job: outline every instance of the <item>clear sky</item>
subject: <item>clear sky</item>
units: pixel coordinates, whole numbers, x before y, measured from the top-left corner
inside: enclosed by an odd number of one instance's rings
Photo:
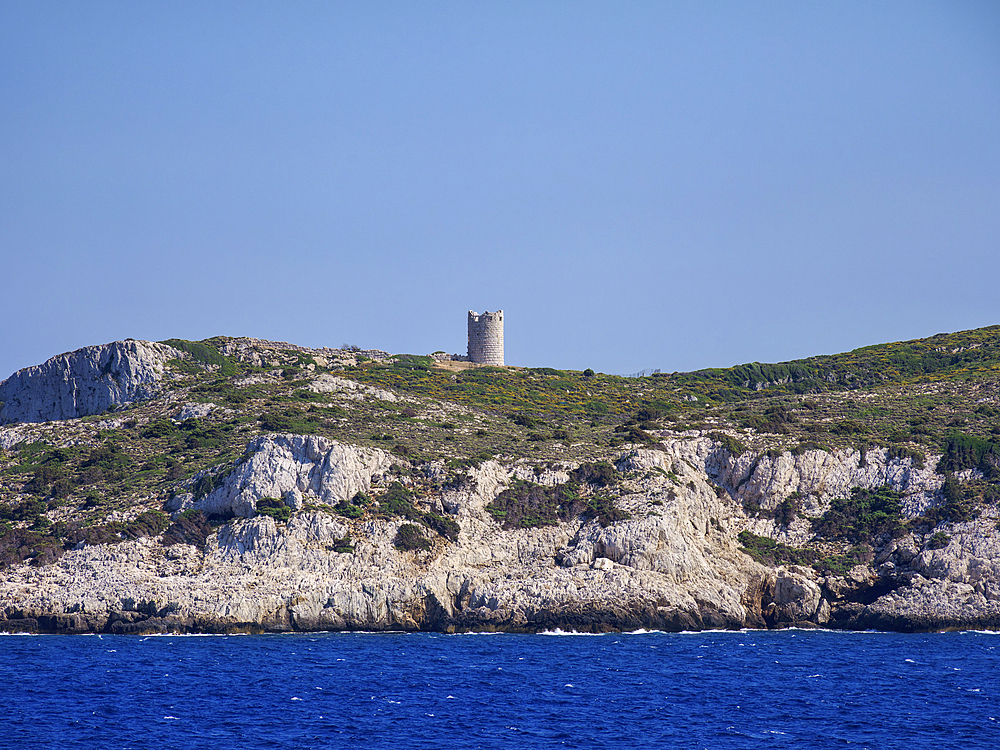
[[[505,309],[507,363],[624,373],[778,361],[1000,323],[1000,2],[964,0],[864,2],[545,2],[60,2],[0,0],[0,377],[64,351],[128,337],[155,340],[244,334],[314,346],[350,344],[407,353],[465,352],[467,311]]]

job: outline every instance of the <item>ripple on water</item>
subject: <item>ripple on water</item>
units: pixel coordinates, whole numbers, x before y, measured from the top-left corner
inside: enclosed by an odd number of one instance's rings
[[[296,745],[347,748],[364,747],[537,748],[558,746],[763,748],[784,747],[1000,747],[1000,690],[996,687],[1000,653],[994,633],[919,635],[756,631],[671,634],[644,632],[595,636],[575,634],[459,636],[408,634],[319,634],[274,636],[38,637],[0,639],[0,690],[5,711],[0,720],[0,735],[8,747],[278,748]]]

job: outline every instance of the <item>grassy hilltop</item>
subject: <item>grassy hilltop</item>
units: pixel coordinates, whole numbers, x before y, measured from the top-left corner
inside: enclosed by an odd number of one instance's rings
[[[527,461],[538,467],[562,461],[598,466],[628,445],[653,445],[671,435],[709,434],[733,453],[780,454],[786,451],[886,448],[919,464],[930,454],[943,454],[940,471],[982,468],[984,480],[961,489],[964,508],[996,500],[995,467],[1000,448],[1000,325],[776,364],[761,363],[635,378],[548,368],[463,367],[422,356],[396,355],[382,361],[346,352],[271,345],[262,347],[221,336],[199,342],[165,341],[187,355],[167,364],[172,374],[159,397],[108,413],[64,422],[17,426],[19,442],[0,453],[0,565],[31,559],[45,565],[69,548],[168,532],[183,541],[186,531],[162,512],[165,499],[183,490],[206,495],[240,459],[251,437],[276,432],[320,435],[355,444],[382,448],[401,458],[400,470],[438,460],[454,479],[467,467],[494,457]],[[353,382],[372,397],[345,400],[343,392],[323,392],[310,385],[323,373]],[[174,419],[183,405],[215,404],[214,410],[180,421]],[[367,511],[350,507],[340,510],[353,518]],[[224,519],[199,519],[196,524],[219,523]],[[379,391],[391,391],[398,399],[379,397]]]

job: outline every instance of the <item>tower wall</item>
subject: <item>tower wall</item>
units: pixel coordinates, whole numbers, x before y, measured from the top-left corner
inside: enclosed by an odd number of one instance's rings
[[[468,354],[470,362],[492,365],[504,365],[503,310],[491,313],[487,311],[480,315],[472,310],[468,312]]]

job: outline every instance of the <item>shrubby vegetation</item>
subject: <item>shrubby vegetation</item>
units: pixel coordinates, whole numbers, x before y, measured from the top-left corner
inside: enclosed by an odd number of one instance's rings
[[[216,367],[219,375],[229,377],[239,374],[241,370],[239,363],[221,354],[215,344],[210,340],[196,342],[179,339],[170,339],[160,342],[189,354],[193,361]]]
[[[937,466],[937,471],[942,473],[959,471],[965,469],[979,469],[988,480],[1000,479],[1000,442],[973,435],[952,432],[947,435],[944,444],[944,452]]]
[[[950,542],[950,536],[944,532],[940,531],[935,533],[927,543],[927,548],[931,550],[944,549]]]
[[[398,549],[406,551],[416,551],[429,550],[431,547],[431,542],[424,534],[420,527],[410,523],[404,523],[398,529],[394,539],[394,546]]]
[[[584,464],[573,471],[569,482],[552,486],[546,486],[524,481],[516,481],[485,508],[505,529],[516,528],[529,528],[552,525],[579,516],[596,519],[604,526],[630,518],[628,513],[616,507],[613,498],[600,494],[586,494],[584,487],[605,488],[616,480],[617,471],[605,461],[593,464]]]
[[[768,537],[760,536],[744,530],[738,536],[742,551],[760,563],[768,566],[785,565],[799,565],[813,568],[821,573],[844,574],[857,565],[869,563],[873,557],[872,548],[866,544],[856,545],[842,555],[825,555],[814,549],[789,546]]]
[[[65,550],[73,548],[81,542],[86,545],[109,544],[161,534],[169,524],[168,516],[158,511],[147,511],[126,522],[114,522],[84,526],[77,523],[53,523],[43,515],[33,515],[31,528],[14,528],[5,520],[0,522],[0,567],[6,567],[31,559],[33,565],[48,565],[61,557]],[[18,514],[13,513],[15,521]]]
[[[748,450],[746,445],[734,437],[725,433],[715,432],[711,432],[706,436],[718,443],[734,457],[738,457]]]
[[[287,522],[291,516],[292,512],[291,508],[287,506],[283,500],[276,498],[263,497],[256,501],[256,510],[258,515],[268,516],[281,523]]]
[[[894,536],[900,534],[902,530],[900,494],[888,487],[882,487],[871,490],[858,487],[854,487],[849,498],[834,498],[828,511],[819,519],[813,522],[813,532],[819,536],[831,539],[844,539],[855,543],[868,542],[883,535]]]
[[[202,511],[191,509],[182,513],[178,519],[172,523],[163,534],[162,543],[165,547],[177,544],[189,544],[203,549],[212,529],[207,517]]]

